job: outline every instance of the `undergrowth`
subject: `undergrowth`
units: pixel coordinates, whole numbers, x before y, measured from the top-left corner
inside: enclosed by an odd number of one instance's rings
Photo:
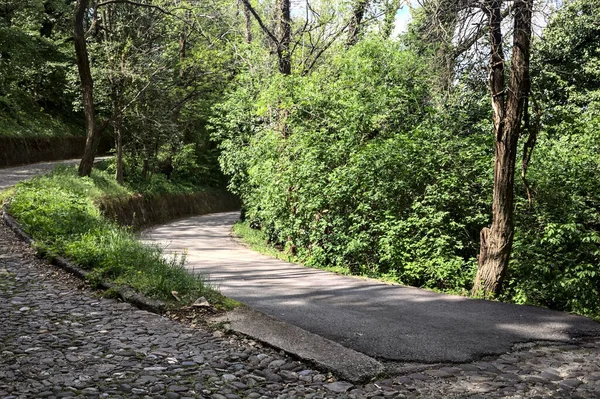
[[[248,246],[253,250],[262,254],[288,262],[301,264],[307,267],[314,267],[323,270],[342,275],[353,276],[357,276],[348,266],[332,265],[314,265],[298,256],[291,254],[289,249],[279,248],[269,243],[268,236],[263,230],[251,228],[250,223],[240,221],[235,224],[232,231]],[[401,283],[394,275],[371,273],[365,272],[358,275],[359,277],[364,277],[386,282],[391,283]]]
[[[208,284],[203,276],[186,272],[184,255],[165,257],[161,248],[142,244],[131,231],[105,219],[93,201],[105,197],[128,196],[134,194],[131,190],[117,184],[109,174],[103,171],[93,170],[91,177],[79,178],[74,167],[57,167],[51,174],[20,183],[15,187],[14,192],[8,203],[9,211],[21,224],[26,232],[32,236],[41,252],[64,256],[91,272],[91,282],[109,280],[118,284],[124,284],[149,297],[174,303],[173,290],[184,305],[202,296],[218,307],[230,307],[231,303]]]

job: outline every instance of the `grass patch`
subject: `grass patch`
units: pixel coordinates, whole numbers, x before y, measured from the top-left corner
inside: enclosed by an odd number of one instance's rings
[[[261,230],[251,228],[248,222],[237,222],[233,228],[233,232],[249,246],[253,250],[262,254],[293,263],[301,264],[307,267],[314,267],[309,264],[305,264],[303,259],[288,252],[279,249],[268,243],[267,235]],[[336,266],[330,266],[326,267],[318,267],[318,269],[324,270],[342,275],[355,276],[348,267]],[[358,277],[376,278],[377,280],[396,283],[397,281],[380,275],[375,276],[365,274]]]
[[[210,189],[205,185],[196,184],[192,179],[179,179],[175,176],[168,177],[161,173],[151,173],[146,179],[142,178],[138,170],[134,170],[130,167],[126,167],[127,177],[127,181],[124,183],[128,190],[146,195],[183,194],[192,194]],[[116,162],[114,156],[97,163],[94,167],[96,170],[105,171],[110,175],[114,176],[116,172]]]
[[[300,257],[293,255],[286,251],[269,244],[267,235],[261,230],[251,228],[248,222],[237,222],[233,228],[233,232],[250,248],[255,251],[284,261],[303,265],[304,266],[327,271],[341,275],[358,277],[372,279],[386,283],[399,284],[405,285],[394,274],[383,274],[365,270],[360,273],[352,272],[349,267],[339,266],[329,266],[325,267],[312,265]],[[451,294],[466,296],[468,292],[451,292]],[[422,288],[426,290],[436,292],[442,292],[441,290],[437,290],[426,288]]]
[[[16,116],[12,116],[0,111],[0,137],[25,138],[57,137],[72,136],[85,136],[85,131],[82,120],[65,119],[60,117],[51,115],[38,107],[31,105],[22,110],[15,111]]]
[[[11,187],[0,191],[0,207],[11,197],[14,195],[14,188]]]
[[[244,222],[238,221],[233,227],[233,232],[240,238],[253,250],[269,256],[283,260],[288,262],[299,263],[301,260],[287,252],[279,250],[273,246],[269,244],[266,234],[260,230],[251,228],[248,222]]]
[[[205,281],[204,277],[186,272],[184,256],[165,257],[160,247],[143,245],[131,231],[105,219],[93,201],[104,197],[129,196],[133,194],[131,190],[117,184],[108,172],[93,170],[91,177],[79,178],[74,167],[58,167],[50,174],[18,184],[8,202],[9,210],[22,225],[25,231],[33,237],[40,249],[47,253],[64,256],[91,272],[91,280],[111,281],[120,284],[126,284],[146,296],[175,304],[171,292],[176,291],[183,304],[188,304],[203,296],[218,307],[227,308],[233,305]]]

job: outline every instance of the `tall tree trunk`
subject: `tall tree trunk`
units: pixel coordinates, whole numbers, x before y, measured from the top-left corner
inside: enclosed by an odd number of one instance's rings
[[[388,1],[385,7],[384,13],[385,13],[383,30],[382,31],[382,35],[384,39],[389,39],[394,29],[395,25],[396,15],[402,4],[403,0],[388,0]]]
[[[252,17],[251,12],[248,6],[248,4],[242,1],[243,8],[245,20],[245,37],[246,43],[250,44],[251,43],[253,38],[252,33],[252,23],[251,25]]]
[[[116,159],[116,180],[119,184],[123,184],[124,178],[123,155],[122,139],[123,129],[123,114],[122,110],[123,102],[123,83],[122,78],[114,78],[110,80],[112,85],[111,94],[111,99],[113,107],[113,111],[112,122],[115,139]]]
[[[290,0],[278,0],[279,4],[279,20],[280,18],[279,27],[281,38],[277,46],[277,51],[279,59],[279,70],[283,75],[291,75],[291,55],[290,51],[291,35],[291,23],[290,4]]]
[[[123,150],[122,139],[122,115],[119,115],[113,123],[114,129],[115,138],[116,154],[116,180],[119,184],[123,184],[124,180]]]
[[[497,294],[501,291],[504,277],[508,268],[514,236],[514,182],[517,145],[520,134],[524,102],[529,93],[530,86],[529,77],[529,65],[533,0],[514,0],[514,34],[512,51],[510,83],[506,88],[504,82],[504,59],[502,47],[501,12],[502,0],[491,0],[487,2],[489,17],[491,43],[490,74],[490,83],[494,121],[495,149],[494,184],[492,210],[492,223],[490,228],[482,228],[478,269],[472,293]]]
[[[84,23],[84,19],[88,9],[88,0],[77,0],[75,7],[74,34],[74,40],[78,70],[81,82],[86,131],[86,142],[82,159],[79,166],[78,172],[79,176],[90,176],[97,148],[99,143],[100,135],[95,129],[95,122],[93,96],[93,83],[90,68],[85,36]]]
[[[361,24],[368,4],[368,0],[355,0],[352,18],[349,25],[348,36],[346,43],[347,48],[357,43],[360,32]]]

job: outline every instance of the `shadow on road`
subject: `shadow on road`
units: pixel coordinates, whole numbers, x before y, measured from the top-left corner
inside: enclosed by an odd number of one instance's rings
[[[600,335],[600,325],[587,318],[530,306],[522,306],[441,294],[412,287],[382,283],[372,280],[337,275],[270,258],[249,250],[230,238],[230,228],[239,215],[231,212],[183,219],[151,230],[146,234],[150,240],[166,245],[167,250],[181,253],[186,251],[190,269],[208,274],[212,282],[216,283],[224,294],[246,304],[250,307],[356,350],[377,358],[399,361],[432,362],[465,362],[490,354],[499,354],[509,351],[515,343],[537,340],[567,341],[582,335]]]

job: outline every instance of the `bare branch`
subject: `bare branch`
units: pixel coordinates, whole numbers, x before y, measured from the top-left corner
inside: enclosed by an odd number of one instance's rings
[[[469,38],[465,39],[457,45],[455,46],[454,53],[454,58],[458,57],[471,48],[472,46],[489,32],[489,26],[482,23],[476,28],[475,27],[475,31]],[[510,14],[512,10],[512,5],[504,9],[501,15],[501,19],[505,18]]]
[[[273,42],[278,46],[280,45],[280,41],[277,38],[266,26],[256,11],[251,5],[249,1],[250,0],[242,0],[242,1],[247,8],[257,21],[262,30],[266,33]]]
[[[102,2],[101,2],[96,5],[96,8],[100,8],[100,7],[112,4],[128,4],[137,6],[142,7],[157,9],[159,11],[165,14],[172,15],[172,13],[159,6],[151,4],[146,3],[142,3],[130,0],[106,0]]]

